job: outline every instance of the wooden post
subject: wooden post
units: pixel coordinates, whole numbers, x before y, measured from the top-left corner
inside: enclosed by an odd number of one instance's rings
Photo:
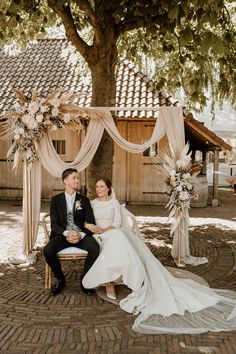
[[[218,198],[218,178],[219,178],[217,173],[214,173],[214,171],[218,171],[219,169],[219,150],[217,149],[215,150],[214,151],[213,168],[213,190],[212,203],[212,207],[218,207],[219,203]]]
[[[203,150],[202,153],[202,172],[200,172],[204,175],[206,175],[207,166],[206,161],[206,150]]]

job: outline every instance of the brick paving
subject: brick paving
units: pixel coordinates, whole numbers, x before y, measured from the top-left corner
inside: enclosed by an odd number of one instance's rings
[[[149,335],[137,334],[132,331],[133,315],[125,313],[118,307],[101,299],[97,295],[87,296],[80,291],[79,280],[82,265],[77,262],[67,263],[64,267],[67,280],[67,285],[63,293],[56,297],[49,297],[49,291],[44,289],[44,259],[40,253],[37,263],[29,266],[4,263],[0,264],[0,354],[37,354],[50,353],[71,354],[101,354],[125,353],[132,354],[180,354],[205,353],[236,354],[236,332],[226,332],[195,335]],[[187,269],[207,280],[210,286],[217,288],[226,288],[236,290],[236,235],[235,230],[213,224],[190,227],[190,239],[191,251],[192,255],[207,256],[209,260],[208,264],[195,267],[188,266]],[[171,242],[168,225],[153,222],[153,224],[142,222],[141,228],[153,253],[166,265],[174,266],[168,246]],[[10,206],[12,211],[9,215],[9,224],[19,222],[18,218],[20,214],[19,208]],[[155,247],[156,236],[161,243],[161,247]],[[152,214],[161,208],[155,207]],[[230,213],[229,220],[233,220]],[[5,229],[1,227],[1,233]],[[0,206],[4,205],[1,201]]]

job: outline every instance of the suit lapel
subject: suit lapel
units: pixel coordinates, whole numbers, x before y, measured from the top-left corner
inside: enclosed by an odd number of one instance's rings
[[[61,211],[62,214],[65,221],[67,222],[67,209],[66,202],[65,193],[63,193],[61,197],[60,203]]]

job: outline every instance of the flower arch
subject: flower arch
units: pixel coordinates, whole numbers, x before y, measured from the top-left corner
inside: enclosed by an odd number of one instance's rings
[[[127,151],[134,153],[141,153],[153,144],[157,142],[166,134],[172,151],[173,151],[175,160],[181,158],[185,144],[183,112],[181,107],[167,106],[158,107],[159,114],[151,138],[143,144],[135,144],[127,141],[121,136],[116,127],[108,107],[81,108],[73,102],[79,96],[71,92],[62,94],[60,90],[56,90],[43,99],[35,90],[29,99],[19,90],[14,88],[15,94],[19,102],[13,106],[13,110],[8,113],[5,120],[0,121],[0,139],[13,139],[13,143],[8,152],[8,158],[14,161],[13,167],[15,170],[23,157],[23,214],[24,254],[29,255],[32,251],[37,237],[41,194],[41,165],[53,176],[60,177],[63,170],[69,167],[74,167],[80,172],[86,168],[93,158],[105,128],[116,144]],[[85,138],[73,162],[67,163],[60,159],[55,150],[49,135],[50,130],[60,129],[66,127],[79,131],[83,129],[82,119],[88,120],[88,127]],[[188,238],[188,231],[189,217],[188,210],[189,206],[185,205],[176,219],[173,244],[171,253],[174,259],[180,260],[190,256]]]

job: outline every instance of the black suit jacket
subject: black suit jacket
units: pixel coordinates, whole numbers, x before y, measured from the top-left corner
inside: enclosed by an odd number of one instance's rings
[[[67,211],[65,193],[62,193],[52,197],[50,208],[51,227],[51,231],[50,238],[56,235],[63,235],[63,233],[66,229],[67,223]],[[93,235],[90,231],[84,227],[84,222],[95,224],[95,221],[93,211],[90,202],[88,198],[76,192],[75,202],[80,201],[81,208],[76,210],[74,203],[73,211],[74,221],[77,226],[84,232],[88,235]]]

